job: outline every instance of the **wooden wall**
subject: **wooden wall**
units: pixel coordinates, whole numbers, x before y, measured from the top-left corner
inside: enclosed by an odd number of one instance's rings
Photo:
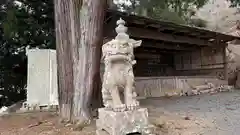
[[[147,58],[139,57],[138,53],[136,53],[136,57],[137,63],[134,67],[134,72],[136,76],[172,76],[174,75],[174,70],[175,72],[174,65],[174,58],[172,54],[161,53],[153,55],[151,54],[146,54],[144,55],[153,56]]]
[[[225,48],[223,47],[205,47],[198,50],[190,52],[180,53],[176,54],[174,57],[175,66],[177,75],[210,75],[215,76],[224,75],[224,64],[225,66],[224,58],[224,54]]]
[[[155,56],[150,58],[151,54],[144,54],[150,56],[147,58],[138,58],[138,53],[136,53],[137,64],[135,68],[135,75],[137,76],[141,76],[145,77],[154,76],[154,77],[159,76],[197,76],[201,75],[210,76],[216,76],[222,78],[224,77],[224,68],[225,64],[224,61],[224,57],[225,53],[224,52],[225,48],[223,47],[205,47],[197,50],[184,52],[164,53],[160,52],[158,53],[158,57]]]
[[[149,46],[150,42],[144,42],[141,47],[137,48],[135,51],[135,57],[138,63],[134,67],[134,72],[135,76],[142,77],[172,76],[198,76],[202,75],[209,76],[219,76],[222,78],[224,75],[224,56],[225,46],[217,47],[206,47],[200,48],[193,50],[184,51],[168,50],[167,54],[163,52],[158,50],[165,50],[159,47],[163,45],[160,45],[151,43],[152,46],[157,46],[158,48],[146,49]],[[111,39],[107,38],[104,42],[105,43]],[[104,64],[102,64],[101,70],[103,73],[103,68]],[[170,45],[171,48],[175,46]]]

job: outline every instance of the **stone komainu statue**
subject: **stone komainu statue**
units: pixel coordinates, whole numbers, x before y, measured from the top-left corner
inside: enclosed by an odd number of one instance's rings
[[[103,45],[102,50],[102,60],[104,61],[105,67],[103,78],[102,95],[105,108],[110,109],[114,111],[119,111],[132,110],[136,109],[139,105],[139,103],[136,99],[136,93],[134,89],[134,81],[133,66],[136,62],[134,59],[134,48],[135,48],[141,45],[142,41],[137,41],[130,39],[128,34],[126,34],[127,30],[127,27],[125,27],[125,21],[121,19],[117,22],[118,27],[115,29],[117,33],[116,38],[110,41]]]

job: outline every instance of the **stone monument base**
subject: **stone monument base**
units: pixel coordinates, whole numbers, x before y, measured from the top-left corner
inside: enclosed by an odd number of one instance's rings
[[[99,119],[97,119],[96,123],[97,131],[97,135],[103,135],[103,133],[106,134],[106,133],[110,135],[122,135],[135,134],[133,133],[144,135],[153,135],[152,133],[154,129],[154,127],[149,125],[148,118],[148,112],[147,108],[140,108],[136,110],[132,111],[116,112],[109,110],[103,109],[105,108],[101,108],[98,110],[99,114]]]

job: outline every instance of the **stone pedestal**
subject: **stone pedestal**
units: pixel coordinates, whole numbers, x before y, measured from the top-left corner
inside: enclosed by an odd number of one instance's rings
[[[103,135],[103,130],[110,135],[126,135],[134,133],[138,133],[142,135],[152,135],[153,130],[154,130],[152,126],[149,125],[148,120],[148,113],[147,108],[142,108],[132,111],[116,112],[104,109],[105,108],[101,108],[97,111],[99,112],[99,118],[96,122],[97,130],[97,135]]]

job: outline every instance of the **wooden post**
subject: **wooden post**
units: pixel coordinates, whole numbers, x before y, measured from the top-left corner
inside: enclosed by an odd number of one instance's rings
[[[228,81],[228,60],[227,56],[226,51],[227,44],[225,44],[223,48],[223,56],[224,70],[224,80]]]

